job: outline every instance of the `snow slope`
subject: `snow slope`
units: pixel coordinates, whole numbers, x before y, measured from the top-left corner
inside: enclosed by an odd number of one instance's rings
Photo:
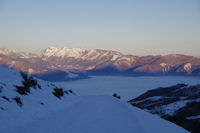
[[[68,103],[71,104],[61,109],[54,112],[49,112],[44,116],[40,118],[20,126],[10,131],[10,132],[31,133],[64,133],[62,132],[71,133],[114,133],[158,133],[187,133],[187,131],[175,125],[143,111],[129,105],[113,97],[105,96],[85,96],[74,102]]]
[[[22,95],[17,92],[16,91],[15,85],[22,85],[22,81],[24,80],[19,73],[11,69],[3,67],[0,67],[0,86],[1,90],[0,95],[0,133],[114,133],[162,133],[187,133],[187,131],[173,124],[158,117],[133,107],[127,103],[116,98],[109,96],[77,96],[72,93],[67,89],[63,89],[66,93],[61,97],[59,98],[53,95],[54,89],[55,87],[59,88],[63,87],[51,83],[36,79],[38,84],[42,87],[30,88],[30,92],[26,95]],[[13,99],[15,96],[20,97],[23,104],[19,106]],[[2,97],[6,95],[7,100]]]

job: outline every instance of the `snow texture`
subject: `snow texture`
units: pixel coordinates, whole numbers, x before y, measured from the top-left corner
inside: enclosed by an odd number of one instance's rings
[[[79,98],[79,100],[72,101],[65,104],[63,108],[53,111],[48,111],[42,116],[38,118],[32,119],[25,123],[16,125],[15,128],[7,128],[5,132],[36,133],[60,133],[64,132],[69,133],[75,132],[76,133],[114,133],[112,132],[119,133],[123,132],[128,133],[170,133],[187,133],[187,131],[175,125],[156,116],[149,114],[148,113],[136,108],[113,97],[105,96],[85,96]],[[25,117],[21,119],[26,119]]]
[[[69,56],[68,57],[80,58],[83,52],[87,51],[81,48],[70,48],[64,47],[62,48],[50,47],[46,49],[42,52],[42,54],[40,55],[48,57],[54,56],[61,57]]]
[[[37,80],[42,87],[42,89],[37,88],[35,89],[31,88],[31,91],[29,95],[21,95],[16,92],[13,85],[20,85],[22,80],[20,73],[10,69],[4,67],[0,67],[0,73],[1,71],[0,80],[0,84],[3,88],[0,96],[4,96],[9,97],[10,101],[4,100],[6,99],[1,99],[0,103],[0,107],[4,107],[0,111],[0,133],[69,133],[136,133],[187,133],[187,131],[180,127],[162,119],[157,116],[153,115],[141,110],[136,108],[125,102],[119,99],[109,96],[78,96],[70,94],[62,96],[60,99],[52,95],[52,87],[59,86],[59,85],[46,82],[41,80]],[[11,99],[15,96],[19,96],[23,102],[23,106],[19,106]]]

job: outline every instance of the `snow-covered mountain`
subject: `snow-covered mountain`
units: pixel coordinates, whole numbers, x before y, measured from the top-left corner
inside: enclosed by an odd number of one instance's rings
[[[30,58],[37,57],[37,54],[35,54],[27,52],[19,52],[12,50],[11,50],[4,48],[0,48],[0,55],[2,55],[15,58]]]
[[[184,84],[179,84],[172,86],[163,88],[159,88],[152,90],[150,90],[136,98],[129,101],[131,104],[135,106],[145,110],[151,113],[156,114],[163,118],[175,123],[193,132],[194,133],[199,133],[200,131],[200,85],[195,85],[191,86]]]
[[[46,57],[50,57],[54,56],[55,57],[63,57],[61,58],[66,57],[81,58],[85,53],[86,51],[87,53],[87,50],[80,48],[70,48],[64,47],[62,48],[50,47],[46,49],[41,52],[40,56]]]
[[[116,51],[102,50],[100,49],[88,50],[80,48],[72,48],[62,47],[64,48],[49,47],[38,54],[34,54],[26,52],[18,52],[6,49],[0,49],[0,65],[5,65],[24,72],[38,74],[51,72],[58,71],[86,72],[91,75],[104,74],[113,74],[136,75],[165,75],[169,74],[178,75],[200,75],[200,58],[189,56],[182,55],[150,56],[142,56],[126,55]]]
[[[0,67],[0,131],[2,133],[14,133],[18,132],[23,133],[61,133],[70,133],[74,132],[79,133],[85,132],[86,133],[120,133],[124,132],[129,133],[170,133],[187,133],[188,131],[156,116],[150,114],[134,107],[123,101],[111,96],[77,96],[74,92],[56,84],[38,79],[26,74],[18,72],[6,67]]]

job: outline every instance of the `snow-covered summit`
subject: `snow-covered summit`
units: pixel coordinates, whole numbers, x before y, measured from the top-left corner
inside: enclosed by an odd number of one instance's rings
[[[48,47],[48,48],[42,51],[41,56],[48,57],[54,56],[59,57],[65,57],[65,56],[69,57],[80,58],[85,51],[86,53],[86,50],[81,48],[71,48],[65,47],[61,48],[53,47]]]

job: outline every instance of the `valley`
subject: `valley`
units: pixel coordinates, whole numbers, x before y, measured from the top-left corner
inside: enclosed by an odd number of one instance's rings
[[[126,101],[138,96],[147,91],[151,89],[154,89],[160,87],[165,87],[173,85],[180,83],[183,83],[193,85],[200,84],[200,78],[198,77],[194,77],[174,76],[159,76],[155,77],[147,76],[140,77],[110,76],[92,76],[91,78],[74,81],[66,82],[53,82],[55,83],[65,87],[65,88],[74,90],[78,95],[107,95],[111,96],[114,92],[121,96],[121,99]]]

